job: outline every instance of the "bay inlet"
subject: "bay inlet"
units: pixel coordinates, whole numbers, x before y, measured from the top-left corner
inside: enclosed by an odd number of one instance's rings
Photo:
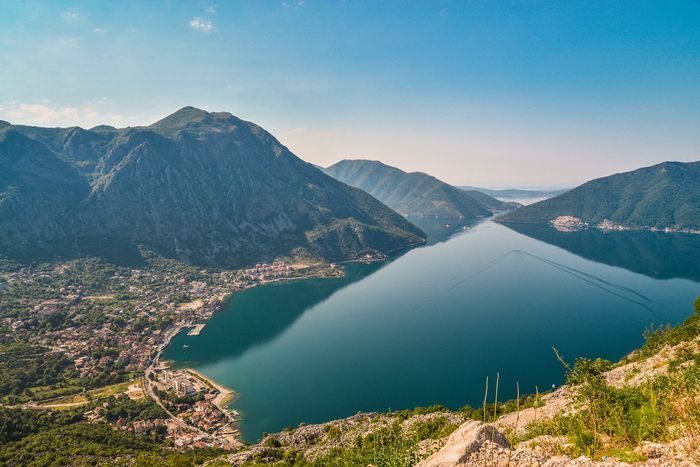
[[[582,356],[618,359],[643,343],[643,331],[652,325],[681,322],[690,314],[692,303],[700,288],[700,257],[700,237],[646,232],[556,232],[522,228],[520,232],[488,220],[468,227],[436,219],[418,221],[431,238],[428,244],[383,263],[346,263],[344,277],[307,279],[257,287],[233,295],[220,313],[215,314],[197,336],[180,331],[162,355],[179,367],[191,367],[237,392],[231,407],[242,414],[241,429],[245,441],[259,440],[263,432],[273,432],[302,423],[315,423],[346,417],[360,411],[387,411],[439,404],[454,408],[481,403],[485,376],[500,373],[502,398],[514,398],[517,381],[523,393],[546,390],[563,383],[563,369],[551,350],[555,346],[568,361]]]

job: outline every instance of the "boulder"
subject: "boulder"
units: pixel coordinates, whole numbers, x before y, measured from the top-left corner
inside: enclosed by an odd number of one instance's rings
[[[486,441],[490,441],[499,446],[509,448],[510,444],[505,436],[493,426],[485,424],[481,422],[472,420],[466,422],[450,435],[444,447],[429,457],[418,464],[417,467],[450,467],[466,463],[472,453],[478,452]]]

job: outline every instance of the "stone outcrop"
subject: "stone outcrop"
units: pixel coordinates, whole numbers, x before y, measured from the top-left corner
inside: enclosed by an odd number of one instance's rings
[[[449,467],[453,466],[466,465],[472,455],[480,451],[486,442],[492,443],[497,446],[509,448],[510,444],[504,434],[491,425],[477,421],[471,420],[462,425],[450,435],[445,445],[441,449],[418,464],[417,467]]]

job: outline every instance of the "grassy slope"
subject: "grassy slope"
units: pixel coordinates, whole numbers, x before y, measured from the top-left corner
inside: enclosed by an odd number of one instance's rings
[[[644,456],[639,454],[639,449],[644,443],[655,442],[680,448],[695,462],[700,462],[700,349],[697,339],[700,335],[700,296],[696,301],[694,314],[679,327],[663,327],[647,332],[645,345],[618,364],[602,360],[579,359],[567,372],[568,384],[576,387],[573,413],[558,415],[552,419],[530,424],[517,441],[532,439],[542,435],[564,436],[568,443],[561,449],[572,457],[584,455],[597,459],[607,456],[626,461],[644,460]],[[671,357],[659,359],[655,367],[645,369],[645,375],[635,374],[639,367],[625,375],[626,381],[620,385],[613,385],[607,377],[613,368],[659,356],[662,350]]]

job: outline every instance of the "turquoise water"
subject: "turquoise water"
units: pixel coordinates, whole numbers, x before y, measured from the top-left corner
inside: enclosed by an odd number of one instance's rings
[[[545,390],[562,383],[563,372],[551,349],[555,346],[568,361],[583,356],[617,359],[642,344],[642,332],[652,323],[679,323],[689,316],[694,298],[700,293],[700,237],[642,232],[616,232],[607,234],[596,231],[561,233],[549,228],[510,228],[487,220],[463,232],[456,225],[446,229],[436,220],[422,222],[431,239],[430,244],[410,251],[384,264],[346,264],[346,276],[339,279],[314,279],[259,287],[234,295],[223,311],[214,316],[199,336],[177,335],[163,356],[181,365],[190,365],[239,392],[240,398],[232,405],[244,415],[241,428],[246,441],[286,427],[350,416],[358,411],[379,411],[440,404],[453,408],[481,403],[485,376],[500,374],[500,399],[514,398],[517,381],[524,393]]]

